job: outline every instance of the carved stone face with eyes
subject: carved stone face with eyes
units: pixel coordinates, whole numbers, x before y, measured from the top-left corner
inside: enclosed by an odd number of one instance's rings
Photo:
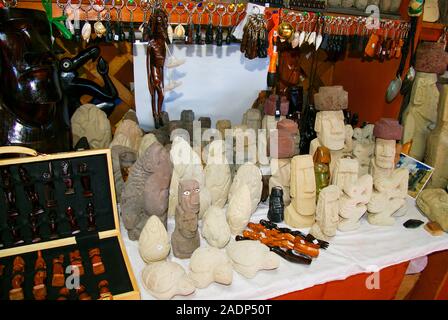
[[[179,182],[179,190],[178,188],[179,195],[178,193],[179,204],[183,211],[187,213],[198,213],[200,208],[200,191],[199,182],[195,180],[185,180]]]

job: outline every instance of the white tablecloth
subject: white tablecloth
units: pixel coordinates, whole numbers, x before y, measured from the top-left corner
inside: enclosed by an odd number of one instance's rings
[[[402,224],[407,220],[413,218],[427,222],[426,218],[418,210],[413,199],[409,198],[407,202],[407,214],[403,217],[397,218],[394,227],[382,227],[370,225],[363,216],[359,230],[348,232],[338,232],[330,242],[328,250],[320,250],[320,256],[307,266],[291,263],[280,258],[280,267],[275,270],[258,272],[255,278],[248,280],[234,271],[233,284],[226,286],[214,283],[205,289],[197,289],[195,293],[189,296],[175,298],[182,299],[216,299],[220,300],[235,299],[266,299],[331,281],[344,279],[353,275],[366,272],[372,272],[434,252],[448,249],[448,234],[438,237],[433,237],[421,226],[417,229],[405,229]],[[127,231],[121,225],[123,238],[132,266],[140,288],[142,299],[154,299],[150,294],[146,292],[141,283],[141,273],[145,265],[138,252],[138,241],[130,241],[127,235]],[[261,219],[266,219],[268,207],[264,204],[260,204],[258,209],[253,215],[250,221],[257,222]],[[181,260],[176,258],[170,253],[168,259],[180,263],[188,273],[189,259]],[[174,229],[174,219],[168,219],[168,232],[171,233]],[[201,246],[207,246],[206,241],[201,237]],[[308,232],[307,228],[301,231]]]

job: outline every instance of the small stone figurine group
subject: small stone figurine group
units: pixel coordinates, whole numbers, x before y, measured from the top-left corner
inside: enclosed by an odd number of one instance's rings
[[[14,245],[24,244],[24,240],[21,234],[18,222],[20,212],[17,205],[16,194],[13,177],[9,167],[5,166],[1,168],[2,186],[6,201],[8,215],[7,219]],[[31,205],[31,211],[29,215],[29,222],[31,230],[32,243],[40,242],[42,238],[40,234],[39,217],[45,212],[44,208],[40,203],[39,196],[32,178],[25,167],[21,165],[18,168],[19,177],[24,189],[27,198]],[[57,214],[55,209],[57,206],[55,182],[52,163],[48,161],[48,170],[41,175],[41,180],[44,185],[45,208],[49,209],[49,215],[50,239],[55,239],[59,237],[58,233]],[[71,163],[70,161],[61,161],[61,175],[66,188],[65,195],[71,195],[75,194],[73,177]],[[78,169],[83,190],[83,196],[89,198],[93,196],[87,163],[80,163]],[[72,235],[81,232],[72,208],[68,207],[65,211],[70,224]],[[89,201],[87,206],[88,226],[88,231],[96,230],[93,204]],[[2,235],[0,229],[0,248],[4,246],[2,240]]]
[[[37,253],[37,258],[34,265],[34,284],[32,292],[35,300],[46,300],[48,294],[46,285],[47,275],[47,265],[40,250]],[[25,261],[21,256],[17,256],[13,261],[12,276],[11,284],[12,288],[9,292],[9,300],[25,300],[23,285],[25,278]],[[53,259],[53,268],[51,286],[56,288],[60,288],[57,300],[69,300],[70,290],[65,287],[65,280],[63,263],[65,255],[61,254]],[[89,250],[89,257],[91,262],[94,275],[99,275],[105,273],[105,268],[101,258],[99,248],[94,248]],[[84,267],[82,263],[81,255],[79,250],[75,250],[69,253],[70,263],[73,268],[77,268],[80,276],[85,275]],[[109,285],[107,280],[101,280],[98,286],[100,299],[111,299],[112,296],[108,287]],[[79,300],[92,300],[91,296],[87,293],[85,285],[81,285],[76,291],[77,296]]]

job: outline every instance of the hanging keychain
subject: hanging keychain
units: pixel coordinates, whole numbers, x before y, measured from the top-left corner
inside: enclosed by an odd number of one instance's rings
[[[223,16],[225,13],[225,6],[221,4],[219,4],[216,9],[216,13],[218,14],[219,18],[218,26],[216,36],[216,45],[218,46],[222,46],[223,42],[223,33],[222,22]]]
[[[69,30],[72,35],[74,35],[75,31],[74,30],[74,26],[70,19],[69,18],[67,12],[67,8],[69,5],[70,0],[66,0],[68,1],[64,4],[61,4],[59,0],[56,0],[56,3],[58,7],[62,10],[62,16],[66,16],[65,23],[65,27]]]
[[[98,38],[102,38],[106,33],[106,29],[101,20],[101,12],[104,10],[105,6],[105,0],[95,0],[95,5],[94,3],[93,8],[97,13],[97,20],[94,24],[94,31]]]
[[[185,41],[184,37],[186,32],[185,29],[182,24],[182,17],[185,11],[187,11],[185,8],[185,7],[182,2],[179,2],[177,6],[175,7],[175,11],[178,16],[178,23],[174,30],[174,35],[176,39],[184,40]],[[179,10],[181,10],[180,14],[179,11]]]
[[[213,23],[213,15],[216,11],[216,6],[214,2],[209,2],[206,7],[206,8],[208,12],[208,24],[206,30],[205,43],[208,44],[212,44],[214,40]]]
[[[92,8],[92,2],[89,2],[89,6],[87,8],[85,7],[81,7],[82,11],[83,10],[85,17],[85,21],[82,29],[81,32],[82,37],[88,45],[91,35],[92,28],[90,23],[88,20],[88,13]]]
[[[116,11],[116,16],[114,40],[116,42],[124,41],[125,40],[125,36],[122,24],[122,8],[123,10],[125,4],[123,0],[112,0],[113,2],[112,6]]]
[[[316,37],[315,44],[315,50],[318,51],[322,43],[323,39],[322,31],[323,31],[324,18],[321,17],[319,13],[318,24],[318,33]]]
[[[142,40],[145,41],[146,41],[149,35],[148,30],[149,32],[148,27],[149,27],[147,22],[148,18],[148,12],[150,8],[150,1],[148,0],[141,0],[139,6],[143,13],[142,23],[140,25],[138,29],[142,34]]]
[[[198,17],[198,24],[196,25],[195,40],[195,44],[199,44],[202,45],[203,43],[201,27],[202,23],[202,14],[204,13],[205,9],[202,2],[201,2],[196,5],[195,9],[197,13]]]
[[[80,9],[82,4],[82,0],[78,0],[79,1],[77,5],[76,6],[73,2],[77,0],[69,0],[68,4],[73,11],[74,19],[73,28],[74,26],[74,40],[79,43],[82,39],[81,37],[80,18]]]
[[[193,35],[194,29],[193,18],[194,4],[192,3],[187,3],[184,7],[186,12],[188,13],[187,26],[186,24],[185,35],[185,44],[193,44]]]
[[[111,11],[110,6],[106,6],[105,22],[106,26],[105,24],[106,29],[105,40],[106,43],[110,43],[112,42],[114,37],[112,29],[111,20]]]
[[[227,28],[226,26],[227,35],[226,33],[225,43],[228,45],[231,44],[232,40],[231,33],[232,27],[232,23],[233,17],[236,12],[236,10],[237,6],[233,3],[230,3],[225,9],[225,11],[229,18],[228,22],[226,24]]]
[[[135,0],[127,0],[126,3],[126,8],[128,11],[130,16],[130,20],[128,37],[127,41],[130,43],[134,43],[135,41],[134,21],[134,12],[137,8],[137,4],[136,4]]]
[[[310,31],[313,30],[309,35],[307,39],[307,43],[310,45],[314,45],[317,35],[317,20],[315,14],[313,18],[311,21],[310,27]],[[313,22],[314,24],[314,28],[312,28]]]
[[[168,13],[168,21],[167,32],[168,38],[170,43],[173,43],[174,33],[173,29],[171,25],[172,20],[171,18],[172,12],[173,12],[175,8],[172,3],[167,2],[164,6],[165,11]],[[169,9],[171,10],[168,10]]]

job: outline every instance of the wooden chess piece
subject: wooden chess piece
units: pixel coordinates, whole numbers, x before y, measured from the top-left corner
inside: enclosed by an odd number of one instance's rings
[[[64,286],[65,282],[64,270],[63,265],[64,259],[64,255],[62,254],[57,257],[53,259],[53,269],[52,286],[55,287],[60,287]]]
[[[69,161],[61,161],[61,166],[63,181],[66,187],[65,195],[72,195],[75,193],[74,186],[74,182],[72,176],[72,169],[71,162]]]
[[[60,289],[58,294],[59,294],[58,298],[55,300],[68,300],[69,298],[70,293],[68,288],[65,287]]]
[[[100,249],[98,248],[94,248],[89,250],[89,257],[91,261],[94,275],[99,275],[104,273],[105,272],[105,268],[100,255]]]
[[[41,241],[42,239],[40,235],[40,230],[39,226],[38,219],[36,216],[30,215],[30,221],[29,219],[31,230],[32,243],[36,243]]]
[[[79,276],[83,276],[85,272],[83,267],[81,255],[79,250],[75,250],[69,253],[70,260],[70,263],[73,269],[77,268],[79,271]]]
[[[42,174],[42,178],[44,182],[44,186],[45,206],[47,208],[51,208],[56,207],[57,203],[55,199],[55,191],[54,176],[53,171],[52,164],[50,161],[48,164],[48,171]]]
[[[1,171],[2,180],[4,189],[4,193],[6,200],[8,208],[8,214],[10,218],[18,217],[19,213],[18,209],[16,205],[16,196],[11,173],[8,167],[3,167]]]
[[[88,227],[87,229],[89,232],[97,230],[95,218],[94,207],[92,203],[90,202],[89,201],[86,211],[87,211]]]
[[[47,291],[45,283],[47,277],[46,264],[46,263],[42,256],[42,252],[39,250],[37,254],[38,256],[35,263],[35,269],[34,282],[33,293],[35,300],[45,300],[47,296]]]
[[[74,212],[72,208],[69,206],[66,210],[66,215],[70,224],[71,231],[72,235],[76,234],[80,232],[80,228],[77,222],[77,220]]]
[[[91,197],[93,196],[93,192],[91,190],[91,183],[90,176],[88,173],[88,167],[86,163],[80,163],[79,165],[78,172],[80,173],[81,177],[81,182],[83,189],[83,196],[86,197]]]
[[[24,275],[25,269],[25,263],[22,257],[18,256],[14,259],[13,264],[13,268],[11,284],[12,282],[12,288],[9,292],[9,296],[10,300],[24,300],[24,295],[22,285],[25,279]]]
[[[269,210],[267,216],[269,220],[278,223],[282,222],[284,218],[284,210],[283,195],[283,191],[282,187],[278,186],[272,188],[269,200]]]
[[[109,284],[107,280],[103,280],[98,284],[99,292],[99,300],[113,300],[113,296],[108,287],[109,287]]]
[[[91,296],[88,294],[84,285],[81,285],[76,291],[78,295],[78,299],[81,300],[92,300]]]
[[[32,210],[31,215],[35,215],[36,216],[41,214],[44,213],[44,209],[42,207],[39,202],[39,196],[35,189],[35,187],[29,174],[27,170],[23,166],[19,166],[18,170],[20,179],[24,185],[24,188],[28,199],[31,203],[32,207]]]
[[[13,244],[16,245],[24,243],[24,241],[21,235],[20,230],[17,226],[17,224],[16,219],[8,219],[8,223],[11,233],[13,241]]]
[[[57,217],[57,213],[53,210],[51,210],[49,214],[49,221],[50,235],[50,239],[56,239],[59,237],[57,229],[58,228]]]

